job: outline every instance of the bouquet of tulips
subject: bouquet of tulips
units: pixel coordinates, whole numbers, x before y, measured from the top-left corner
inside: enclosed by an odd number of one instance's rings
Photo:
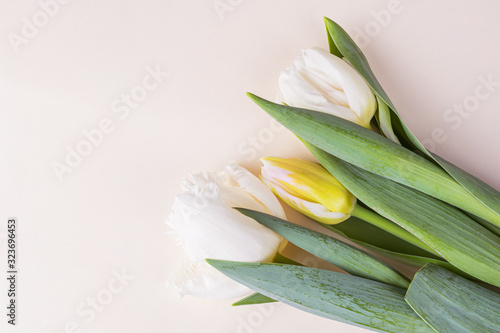
[[[188,261],[168,279],[167,285],[179,293],[214,299],[244,297],[233,305],[246,305],[278,301],[317,315],[377,331],[392,332],[500,332],[500,295],[491,286],[500,288],[500,193],[488,185],[449,162],[426,150],[406,126],[371,70],[366,58],[346,32],[337,23],[325,18],[330,50],[308,49],[280,77],[278,102],[274,103],[249,93],[249,96],[257,105],[295,134],[313,154],[319,163],[292,158],[264,157],[260,179],[238,165],[229,165],[223,172],[195,175],[183,184],[184,190],[176,199],[168,222],[187,254]],[[347,274],[304,266],[280,254],[288,241],[340,268]],[[276,197],[339,236],[334,238],[287,221],[285,214]],[[418,271],[411,279],[369,253],[418,267]],[[350,245],[338,239],[350,240]]]

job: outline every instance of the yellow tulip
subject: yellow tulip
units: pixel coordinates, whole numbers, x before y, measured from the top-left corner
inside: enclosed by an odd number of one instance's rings
[[[359,218],[431,253],[438,255],[433,249],[409,232],[403,228],[373,211],[358,205],[356,197],[351,193],[333,176],[320,164],[310,161],[293,158],[266,157],[261,159],[263,166],[261,170],[261,179],[273,192],[277,196],[294,209],[315,220],[327,224],[337,224],[346,220],[352,216]]]
[[[267,157],[261,159],[263,166],[261,172],[261,179],[275,194],[291,207],[312,218],[321,222],[329,224],[337,224],[349,218],[356,204],[356,198],[336,179],[325,169],[319,164],[314,162],[293,158],[287,158]]]

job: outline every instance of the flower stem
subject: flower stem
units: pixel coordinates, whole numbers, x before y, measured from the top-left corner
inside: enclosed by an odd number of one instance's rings
[[[289,264],[294,265],[298,265],[303,266],[303,265],[293,260],[282,255],[278,252],[277,252],[273,260],[273,263]]]
[[[376,213],[370,210],[364,208],[358,204],[357,204],[352,211],[351,215],[359,218],[364,220],[369,223],[392,234],[397,237],[406,241],[435,255],[440,257],[442,256],[424,242],[415,236],[405,229]]]

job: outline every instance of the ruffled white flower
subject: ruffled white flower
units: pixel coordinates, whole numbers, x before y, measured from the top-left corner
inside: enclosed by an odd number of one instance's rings
[[[236,211],[231,207],[241,207],[255,210],[285,218],[284,211],[275,196],[258,178],[242,167],[232,163],[219,173],[210,172],[205,175],[199,174],[193,175],[183,183],[183,192],[176,196],[172,211],[166,223],[172,228],[178,242],[184,249],[188,259],[168,278],[167,286],[177,291],[180,296],[187,294],[202,298],[221,299],[240,297],[250,293],[250,289],[228,278],[205,262],[205,258],[251,262],[271,262],[277,252],[281,241],[281,237],[252,219]]]
[[[282,71],[278,81],[280,90],[278,97],[278,102],[283,102],[290,106],[313,110],[331,114],[345,119],[370,129],[370,122],[377,109],[377,102],[371,89],[359,73],[346,61],[319,48],[310,48],[302,51],[302,55],[295,60],[294,65]]]

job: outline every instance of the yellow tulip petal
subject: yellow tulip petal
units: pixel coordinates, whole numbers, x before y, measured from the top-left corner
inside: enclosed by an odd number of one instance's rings
[[[336,224],[348,219],[351,215],[340,212],[330,211],[328,208],[321,204],[305,200],[299,197],[295,196],[291,194],[280,186],[279,185],[266,180],[264,182],[273,192],[288,205],[307,216],[308,216],[318,221],[328,224]]]
[[[301,199],[321,204],[331,211],[350,214],[356,202],[356,198],[324,168],[320,164],[310,161],[293,158],[266,157],[261,159],[264,165],[262,169],[262,178],[277,184],[289,194]]]

